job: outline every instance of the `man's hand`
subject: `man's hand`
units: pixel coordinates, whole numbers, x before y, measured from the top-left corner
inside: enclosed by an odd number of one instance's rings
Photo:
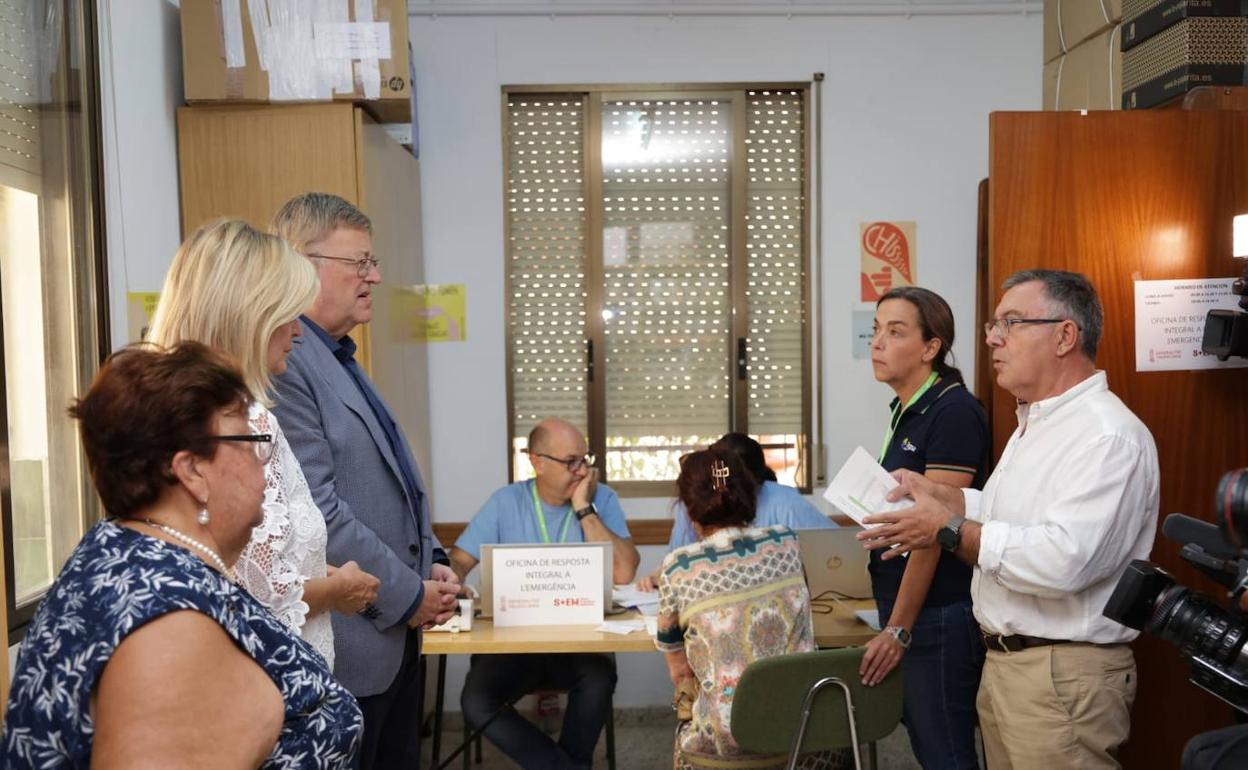
[[[658,573],[656,572],[641,577],[636,584],[637,589],[641,591],[652,592],[658,590]]]
[[[431,568],[431,576],[432,580],[455,584],[457,588],[461,588],[461,580],[458,574],[455,570],[448,566],[440,563],[434,563]]]
[[[358,612],[377,599],[380,582],[378,578],[360,569],[356,561],[349,561],[338,567],[327,565],[327,577],[332,587],[330,602],[332,609],[343,614],[350,615]]]
[[[878,513],[865,517],[864,524],[880,524],[857,534],[858,539],[864,541],[864,547],[871,549],[890,548],[881,554],[881,558],[887,560],[916,549],[934,547],[936,543],[936,534],[954,514],[946,505],[927,493],[912,489],[915,496],[915,505],[906,509],[889,513]]]
[[[437,580],[424,580],[425,591],[419,606],[408,622],[410,628],[428,627],[446,622],[454,613],[457,606],[457,594],[460,588],[459,583],[450,583]]]
[[[582,509],[590,504],[594,499],[596,491],[597,477],[598,473],[597,468],[590,467],[587,471],[585,476],[573,491],[572,498],[572,506],[574,511]]]
[[[897,639],[890,633],[886,631],[882,631],[867,644],[860,667],[860,675],[865,686],[874,686],[883,680],[900,662],[905,650]]]

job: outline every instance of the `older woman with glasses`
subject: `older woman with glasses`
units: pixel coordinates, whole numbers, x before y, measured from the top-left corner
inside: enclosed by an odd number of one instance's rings
[[[199,228],[179,249],[168,272],[148,338],[162,347],[192,339],[212,346],[238,360],[252,396],[249,424],[255,432],[273,434],[274,460],[266,466],[264,516],[239,558],[237,570],[240,583],[321,653],[333,669],[334,651],[330,609],[346,614],[358,612],[377,597],[378,580],[350,561],[336,568],[326,565],[327,532],[324,517],[314,502],[299,463],[270,408],[271,377],[286,371],[286,358],[299,334],[298,317],[316,298],[318,283],[313,266],[278,237],[259,232],[242,221],[221,221]]]
[[[0,749],[0,765],[6,768],[263,767],[343,768],[351,765],[362,731],[362,716],[352,696],[333,678],[323,659],[236,583],[233,567],[263,516],[266,460],[272,456],[273,436],[257,433],[247,424],[252,392],[233,365],[214,351],[192,341],[166,352],[132,346],[109,358],[84,397],[70,411],[81,423],[81,436],[91,475],[109,518],[87,531],[53,584],[29,628],[16,665]]]

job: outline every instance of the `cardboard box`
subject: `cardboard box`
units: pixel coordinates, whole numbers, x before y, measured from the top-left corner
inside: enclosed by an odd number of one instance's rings
[[[1124,52],[1185,19],[1196,17],[1228,17],[1248,15],[1248,0],[1125,0],[1122,39],[1122,48]]]
[[[1115,26],[1084,42],[1063,56],[1045,65],[1043,107],[1047,110],[1111,110],[1119,108],[1122,89],[1122,54],[1119,43],[1120,27]]]
[[[1248,17],[1191,17],[1171,26],[1123,53],[1123,109],[1138,109],[1156,106],[1179,97],[1200,86],[1235,85],[1245,84],[1248,61]]]
[[[185,97],[188,102],[296,102],[339,100],[359,102],[382,121],[410,122],[410,95],[408,33],[406,0],[374,0],[372,19],[362,18],[357,0],[341,0],[337,3],[287,3],[295,12],[295,18],[271,19],[265,0],[181,0],[181,18]]]
[[[1044,0],[1044,62],[1048,63],[1073,50],[1086,40],[1103,33],[1105,29],[1116,24],[1123,18],[1123,0]]]

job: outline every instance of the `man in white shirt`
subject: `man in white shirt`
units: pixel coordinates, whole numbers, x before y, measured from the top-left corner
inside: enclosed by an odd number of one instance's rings
[[[1061,271],[1036,270],[1017,273],[1004,283],[1005,293],[985,331],[998,384],[1018,398],[1018,424],[982,493],[935,484],[919,474],[902,472],[896,498],[911,495],[916,505],[900,512],[866,518],[881,525],[862,534],[871,549],[899,545],[886,559],[916,548],[941,546],[975,566],[971,599],[988,650],[977,701],[989,768],[1118,767],[1116,752],[1128,735],[1136,682],[1135,662],[1128,644],[1138,633],[1102,616],[1102,609],[1129,561],[1147,558],[1154,539],[1159,503],[1159,472],[1155,444],[1146,426],[1108,389],[1106,375],[1094,365],[1104,317],[1095,289],[1083,275]]]

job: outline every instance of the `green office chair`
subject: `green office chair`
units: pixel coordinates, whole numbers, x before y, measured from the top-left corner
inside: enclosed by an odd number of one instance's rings
[[[899,724],[902,714],[902,676],[898,668],[873,688],[863,686],[858,672],[865,649],[856,647],[792,654],[759,660],[748,666],[737,686],[730,717],[732,734],[741,749],[758,754],[788,754],[788,768],[795,769],[800,753],[852,747],[856,769],[863,770],[860,743],[873,743],[890,734]],[[837,688],[841,692],[819,696],[827,688]]]

